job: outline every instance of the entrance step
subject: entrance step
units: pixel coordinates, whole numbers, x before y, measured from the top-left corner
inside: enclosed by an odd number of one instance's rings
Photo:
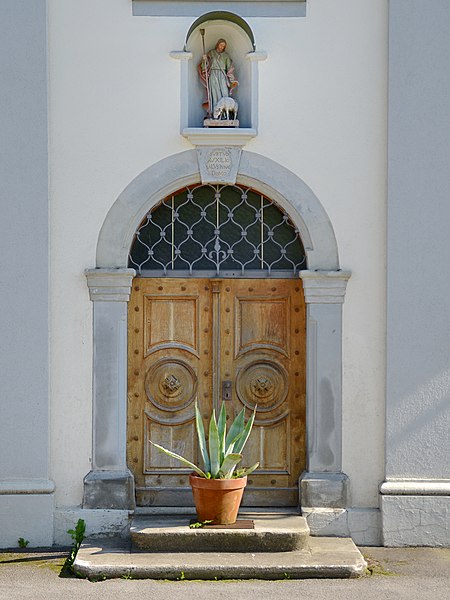
[[[291,552],[228,553],[222,552],[179,552],[173,553],[159,552],[133,552],[130,544],[98,540],[91,543],[84,543],[79,551],[74,564],[76,574],[92,579],[115,578],[119,577],[178,580],[191,579],[213,580],[218,579],[277,579],[342,578],[357,577],[365,573],[366,563],[351,539],[340,538],[310,537],[307,548]]]
[[[307,545],[309,538],[309,528],[305,518],[296,514],[274,513],[241,513],[239,519],[244,525],[249,521],[254,523],[254,528],[234,529],[235,528],[220,529],[207,527],[201,528],[189,528],[190,517],[186,515],[144,517],[140,516],[133,519],[130,531],[132,549],[138,551],[175,553],[180,552],[231,552],[235,553],[268,552],[290,552],[304,549]]]

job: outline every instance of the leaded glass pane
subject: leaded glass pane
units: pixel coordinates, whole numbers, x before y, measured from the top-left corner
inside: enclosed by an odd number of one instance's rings
[[[303,246],[298,233],[288,216],[274,203],[254,190],[235,185],[200,185],[184,189],[165,199],[147,214],[137,230],[129,256],[129,266],[135,268],[141,276],[151,275],[202,274],[210,272],[216,275],[237,276],[249,276],[250,272],[268,276],[279,274],[295,276],[306,264]]]

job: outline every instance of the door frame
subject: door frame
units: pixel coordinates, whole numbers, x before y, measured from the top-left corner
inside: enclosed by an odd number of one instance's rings
[[[93,308],[93,432],[92,469],[84,479],[83,507],[95,509],[135,509],[134,479],[126,464],[127,364],[127,304],[135,271],[127,267],[129,250],[135,232],[144,215],[166,196],[186,186],[199,183],[201,179],[196,150],[190,150],[169,157],[150,167],[137,176],[120,195],[107,214],[98,239],[96,268],[85,271]],[[242,150],[238,169],[236,183],[251,187],[277,203],[284,209],[298,229],[305,249],[308,269],[301,272],[307,309],[307,381],[306,402],[307,470],[300,479],[301,507],[345,508],[347,504],[348,477],[342,472],[342,306],[350,273],[339,268],[338,248],[330,219],[314,193],[298,176],[266,157]]]
[[[260,467],[248,481],[242,503],[245,507],[298,507],[298,480],[306,465],[306,314],[303,289],[298,277],[190,277],[135,277],[128,312],[128,386],[127,457],[129,469],[134,473],[137,505],[142,506],[193,506],[188,477],[190,470],[176,461],[169,466],[167,458],[148,444],[149,438],[165,446],[168,442],[163,432],[174,426],[177,440],[185,439],[183,449],[171,448],[196,463],[200,456],[195,457],[195,427],[194,398],[205,419],[213,407],[218,415],[222,401],[222,381],[231,380],[231,395],[225,403],[230,417],[245,407],[249,413],[258,404],[253,430],[265,431],[262,440],[258,432],[249,441],[246,452],[247,464],[260,463]],[[255,378],[255,367],[272,381],[272,397],[252,391],[250,381]],[[162,386],[168,374],[174,375],[178,386],[173,394]],[[268,314],[258,323],[253,317],[258,305]],[[276,322],[281,326],[265,331],[264,324]],[[252,439],[255,453],[251,456]]]

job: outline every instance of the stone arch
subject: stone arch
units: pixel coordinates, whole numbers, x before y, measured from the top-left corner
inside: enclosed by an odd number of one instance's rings
[[[236,14],[228,11],[212,11],[204,14],[194,21],[194,22],[189,29],[186,36],[185,49],[187,49],[191,35],[201,25],[210,21],[214,21],[218,20],[225,21],[238,25],[247,35],[254,51],[256,48],[256,44],[253,32],[249,24],[243,18]]]
[[[128,254],[135,231],[146,213],[165,197],[185,186],[198,183],[200,179],[196,150],[189,150],[164,159],[142,172],[125,188],[111,208],[107,215],[99,235],[96,263],[97,268],[126,268],[128,261]],[[332,225],[326,212],[310,188],[295,174],[268,158],[251,152],[243,151],[238,171],[237,183],[251,186],[275,201],[287,212],[298,229],[306,251],[308,270],[334,271],[339,269],[338,249]]]

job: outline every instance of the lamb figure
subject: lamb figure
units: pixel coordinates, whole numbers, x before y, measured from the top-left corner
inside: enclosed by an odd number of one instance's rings
[[[230,112],[233,116],[233,120],[237,118],[238,108],[238,104],[233,98],[229,97],[222,97],[216,104],[214,108],[214,114],[213,112],[214,119],[221,119],[224,113],[226,115],[226,119],[229,120],[230,118]]]

